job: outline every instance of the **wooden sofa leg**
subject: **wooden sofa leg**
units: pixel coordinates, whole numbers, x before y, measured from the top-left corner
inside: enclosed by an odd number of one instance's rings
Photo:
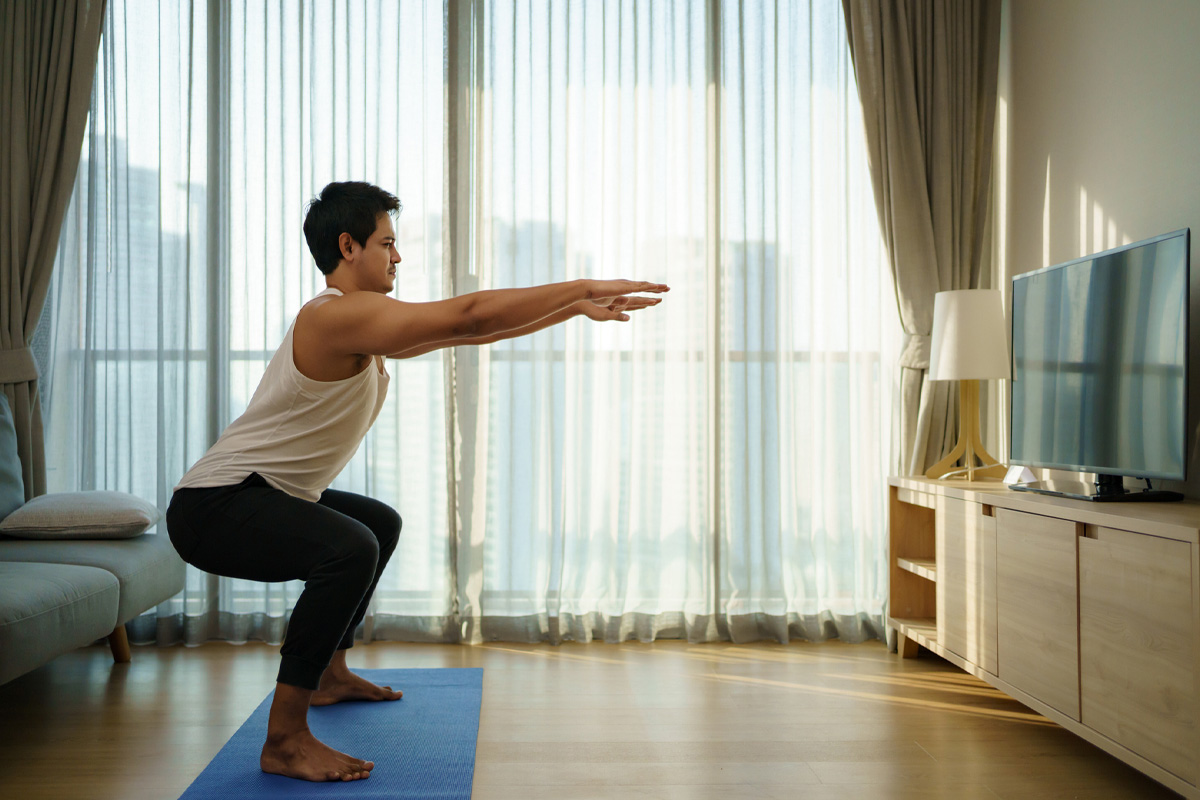
[[[126,630],[124,624],[118,624],[108,638],[108,640],[115,663],[129,663],[131,660],[131,654],[130,647]]]

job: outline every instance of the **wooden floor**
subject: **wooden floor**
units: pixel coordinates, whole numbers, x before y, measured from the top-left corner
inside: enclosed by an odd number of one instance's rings
[[[664,641],[652,644],[538,646],[493,644],[478,647],[376,643],[351,650],[351,667],[484,667],[484,689],[473,794],[474,800],[651,800],[779,800],[795,798],[1023,798],[1170,798],[1178,795],[933,655],[904,661],[880,644],[701,645]],[[273,686],[278,656],[275,646],[210,644],[197,648],[134,647],[131,664],[113,665],[107,647],[82,648],[0,688],[0,798],[74,800],[88,798],[177,798]]]

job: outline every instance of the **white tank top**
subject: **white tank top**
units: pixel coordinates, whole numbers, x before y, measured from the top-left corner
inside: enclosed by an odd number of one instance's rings
[[[238,484],[254,471],[260,474],[270,485],[296,497],[316,502],[353,456],[381,410],[391,377],[373,355],[368,367],[352,377],[334,381],[318,381],[305,376],[296,368],[293,356],[294,320],[267,368],[244,413],[229,425],[205,455],[186,473],[176,488],[214,487]],[[330,288],[317,295],[342,294],[338,289]]]

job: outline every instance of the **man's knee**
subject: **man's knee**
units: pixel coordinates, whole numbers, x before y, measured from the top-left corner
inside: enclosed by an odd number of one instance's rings
[[[393,543],[399,538],[403,525],[403,520],[397,511],[389,507],[388,527],[389,537]]]
[[[398,512],[389,506],[381,504],[380,514],[373,522],[373,530],[378,540],[381,553],[390,554],[397,544],[402,528],[403,522]]]
[[[337,547],[337,559],[350,569],[360,571],[365,574],[373,574],[379,558],[381,549],[380,544],[376,537],[366,526],[357,525],[348,529],[338,538]]]

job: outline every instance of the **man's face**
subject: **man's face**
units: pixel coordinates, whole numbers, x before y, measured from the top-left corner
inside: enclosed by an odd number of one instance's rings
[[[382,212],[377,218],[376,229],[364,246],[358,265],[359,282],[363,288],[382,293],[390,293],[395,287],[396,265],[402,261],[395,246],[396,239],[390,215]]]

